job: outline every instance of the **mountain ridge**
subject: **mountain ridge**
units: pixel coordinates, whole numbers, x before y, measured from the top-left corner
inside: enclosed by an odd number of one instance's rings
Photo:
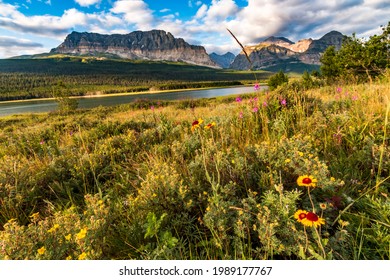
[[[319,39],[314,40],[310,38],[308,39],[302,39],[295,43],[284,37],[270,37],[256,45],[246,46],[244,48],[252,63],[250,64],[243,51],[237,55],[235,59],[229,67],[236,70],[259,69],[266,69],[270,67],[274,68],[279,66],[285,70],[287,64],[300,64],[309,66],[320,65],[320,60],[321,56],[329,46],[335,46],[338,50],[341,46],[344,35],[337,31],[330,31]]]
[[[96,33],[82,32],[78,32],[74,31],[67,36],[64,41],[58,47],[51,49],[50,54],[94,55],[99,54],[115,55],[121,58],[128,59],[136,59],[162,61],[164,60],[169,61],[184,62],[203,66],[218,67],[210,58],[203,46],[199,46],[191,45],[181,38],[176,38],[170,33],[163,30],[153,30],[149,31],[136,31],[126,34],[114,34],[108,35]]]

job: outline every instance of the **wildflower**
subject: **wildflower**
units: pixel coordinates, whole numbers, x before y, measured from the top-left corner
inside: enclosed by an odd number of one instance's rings
[[[349,222],[348,221],[344,221],[340,219],[338,222],[342,228],[343,228],[349,225]]]
[[[239,117],[240,118],[242,119],[243,117],[243,112],[240,112]]]
[[[87,257],[87,255],[84,251],[83,253],[79,255],[78,260],[85,260]]]
[[[267,107],[268,105],[268,104],[265,100],[262,105],[264,106],[262,107]]]
[[[254,90],[257,91],[260,89],[260,86],[257,82],[254,86]]]
[[[294,214],[294,218],[298,220],[297,221],[301,223],[305,226],[313,227],[317,227],[325,224],[325,220],[323,218],[317,217],[319,216],[312,212],[308,212],[304,210],[299,210]]]
[[[42,145],[46,142],[43,140],[42,140],[40,141],[40,145]]]
[[[287,103],[286,99],[282,99],[281,101],[281,105],[284,106],[288,105],[287,104]]]
[[[241,102],[242,100],[242,98],[241,97],[237,97],[236,100],[236,102]]]
[[[318,217],[315,213],[311,212],[309,212],[306,214],[306,218],[301,222],[305,225],[308,226],[317,227],[325,224],[325,220],[322,218]]]
[[[56,224],[46,232],[50,233],[54,232],[60,227],[59,224]]]
[[[13,218],[9,220],[8,219],[7,223],[11,223],[16,222],[16,218]]]
[[[39,212],[35,212],[37,213],[33,213],[33,214],[29,216],[32,220],[34,222],[38,221],[39,219],[39,214],[40,216]]]
[[[199,119],[194,121],[192,124],[191,130],[193,131],[198,128],[199,128],[200,124],[204,123],[203,122],[203,121],[200,117]]]
[[[70,234],[69,234],[65,236],[65,238],[68,242],[70,240],[72,235]]]
[[[83,228],[83,230],[82,228],[78,234],[76,234],[76,238],[80,240],[84,238],[85,238],[87,232],[87,228]]]
[[[37,250],[37,251],[39,255],[43,255],[46,251],[46,249],[43,245],[42,247]]]
[[[156,107],[152,106],[150,108],[153,112],[155,108]]]
[[[66,260],[72,260],[72,256],[68,255],[70,256],[66,257]]]
[[[342,92],[342,88],[338,87],[337,87],[336,91],[339,93]]]
[[[291,159],[285,159],[284,163],[285,162],[286,163],[290,163],[291,161]]]
[[[326,210],[327,206],[327,204],[325,203],[320,203],[320,205],[319,205],[322,210]]]
[[[216,125],[216,123],[214,122],[210,123],[204,127],[206,128],[204,129],[210,129]]]
[[[297,184],[300,186],[307,187],[316,187],[317,179],[316,179],[312,176],[306,175],[302,175],[304,176],[299,176],[297,180]]]
[[[258,112],[258,107],[255,107],[251,110],[255,113]]]
[[[308,212],[304,210],[299,210],[294,214],[294,218],[298,220],[298,221],[302,223],[303,220],[306,219],[307,214]]]

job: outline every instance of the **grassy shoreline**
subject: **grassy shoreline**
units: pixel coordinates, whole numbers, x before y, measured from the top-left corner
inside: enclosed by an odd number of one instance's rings
[[[80,96],[70,96],[69,98],[73,99],[96,98],[100,98],[116,96],[140,95],[143,94],[155,94],[177,92],[196,91],[200,90],[221,89],[228,88],[245,87],[254,86],[254,84],[244,84],[242,85],[229,86],[217,87],[191,88],[183,89],[163,90],[160,90],[133,92],[114,93],[110,94],[95,94]],[[16,100],[0,101],[0,104],[14,103],[25,102],[46,101],[50,100],[54,100],[57,98],[34,98],[32,99]],[[266,83],[259,83],[259,85],[264,86],[266,86]]]

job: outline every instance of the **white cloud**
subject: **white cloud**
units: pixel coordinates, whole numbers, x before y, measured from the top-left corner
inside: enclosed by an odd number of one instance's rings
[[[284,36],[293,40],[297,40],[310,37],[317,38],[332,30],[336,30],[348,35],[354,32],[359,33],[372,29],[371,28],[375,29],[382,24],[387,24],[383,19],[388,18],[390,4],[387,5],[387,9],[373,8],[376,7],[382,7],[389,0],[333,0],[329,1],[317,0],[310,1],[302,0],[270,0],[264,1],[248,0],[248,5],[240,9],[234,17],[230,20],[226,21],[227,25],[244,44],[256,43],[269,36]]]
[[[93,5],[98,4],[102,1],[100,0],[73,0],[81,6],[86,7]]]
[[[24,54],[34,54],[39,53],[45,51],[45,49],[41,43],[37,43],[32,41],[13,37],[9,36],[0,36],[0,57],[10,57],[20,55],[20,54],[22,50]]]
[[[234,0],[213,0],[212,3],[207,12],[207,17],[210,21],[211,19],[216,20],[224,20],[230,17],[235,15],[238,10],[238,6],[236,4]]]
[[[154,20],[153,11],[149,9],[148,5],[144,1],[140,0],[119,0],[114,3],[113,8],[109,10],[115,14],[122,14],[127,23],[136,25],[136,27],[142,30],[149,29],[152,27]]]
[[[196,2],[192,0],[190,0],[188,1],[188,5],[191,9],[192,7],[193,9],[194,5],[196,6],[200,6],[204,3],[201,1],[196,1]]]
[[[208,6],[205,4],[203,4],[198,10],[195,16],[195,18],[204,18],[202,17],[206,16],[207,10],[208,10]]]

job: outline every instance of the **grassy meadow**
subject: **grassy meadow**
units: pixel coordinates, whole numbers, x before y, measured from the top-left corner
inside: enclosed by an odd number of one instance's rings
[[[250,95],[175,102],[157,102],[141,101],[126,105],[74,111],[70,113],[28,114],[0,118],[0,259],[183,259],[187,260],[236,259],[390,259],[390,153],[389,140],[390,76],[371,84],[328,86],[309,90],[293,90],[283,87],[271,92],[255,91]]]

